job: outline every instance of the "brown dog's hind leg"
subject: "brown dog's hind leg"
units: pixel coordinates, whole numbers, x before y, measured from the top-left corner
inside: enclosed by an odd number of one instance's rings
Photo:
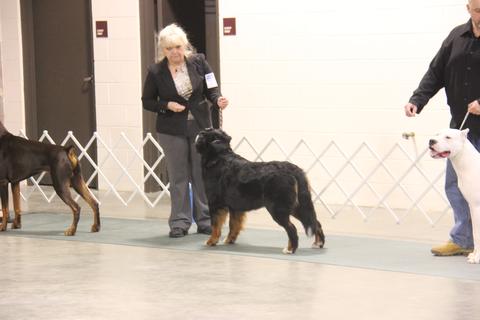
[[[73,216],[73,220],[71,226],[64,231],[64,235],[67,236],[73,236],[75,235],[79,220],[80,216],[80,210],[81,210],[79,206],[73,199],[70,194],[65,198],[67,199],[61,199],[71,208]]]
[[[94,217],[94,222],[91,228],[91,232],[96,232],[100,231],[101,226],[99,210],[99,206],[96,200],[92,196],[83,178],[80,173],[81,172],[76,172],[72,178],[72,186],[76,191],[89,205],[92,208]]]
[[[13,229],[20,229],[21,227],[21,215],[20,194],[20,186],[19,182],[17,182],[11,184],[12,193],[13,199],[13,204],[14,208],[15,216],[13,223],[11,227]]]
[[[2,183],[0,186],[0,193],[2,208],[2,215],[3,213],[2,219],[2,223],[0,226],[0,231],[6,231],[9,218],[8,194],[8,183]]]
[[[229,228],[229,233],[227,237],[225,238],[224,243],[227,244],[234,244],[240,232],[243,228],[244,223],[246,218],[246,213],[244,212],[233,212],[235,213],[230,213]]]
[[[52,176],[52,180],[54,188],[59,197],[71,208],[73,216],[73,220],[71,226],[64,231],[65,236],[71,236],[75,235],[78,223],[80,216],[80,206],[76,203],[72,197],[67,180],[63,180],[63,183],[59,184],[58,177]]]
[[[226,218],[227,218],[228,210],[224,209],[220,209],[212,214],[211,213],[211,218],[212,232],[209,239],[206,241],[206,245],[209,246],[215,246],[218,242],[221,235],[221,231],[222,227],[225,222]]]

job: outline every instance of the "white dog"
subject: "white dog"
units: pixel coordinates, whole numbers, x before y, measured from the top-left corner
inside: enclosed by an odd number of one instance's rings
[[[467,138],[468,128],[462,131],[455,129],[448,129],[443,131],[429,141],[429,146],[432,158],[449,158],[458,177],[458,186],[469,205],[472,223],[474,243],[474,251],[468,255],[468,263],[480,263],[480,168],[480,154],[470,142]]]

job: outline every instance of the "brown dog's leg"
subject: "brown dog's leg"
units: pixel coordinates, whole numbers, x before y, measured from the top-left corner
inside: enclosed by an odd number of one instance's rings
[[[240,232],[243,228],[244,223],[246,218],[246,213],[244,212],[233,212],[235,213],[230,213],[229,228],[229,233],[227,237],[225,238],[224,243],[227,244],[234,244]]]
[[[20,196],[20,186],[19,182],[17,182],[11,184],[12,193],[15,216],[14,221],[12,225],[12,229],[20,229],[21,227],[21,217]]]
[[[99,206],[96,200],[92,196],[83,178],[79,172],[75,172],[72,181],[72,186],[89,205],[92,208],[94,216],[94,222],[91,228],[91,232],[96,232],[100,231],[101,225],[100,221]]]
[[[78,204],[73,200],[69,187],[69,183],[64,178],[62,183],[59,182],[58,175],[52,175],[52,180],[54,188],[59,197],[71,208],[73,216],[73,220],[71,226],[64,231],[65,236],[71,236],[75,235],[78,223],[80,216],[80,208]]]
[[[0,186],[0,194],[2,206],[2,212],[3,216],[2,219],[2,223],[0,226],[0,231],[6,231],[9,218],[8,189],[8,183],[2,183]]]
[[[212,232],[210,238],[207,240],[206,245],[211,246],[215,246],[218,242],[221,235],[221,231],[222,227],[225,222],[226,218],[227,218],[228,210],[224,209],[219,209],[218,211],[214,212],[211,216]]]
[[[80,216],[80,209],[79,205],[75,202],[71,196],[70,192],[68,190],[68,195],[64,195],[65,199],[62,198],[67,205],[71,208],[73,216],[73,218],[71,226],[64,231],[64,235],[69,236],[73,236],[75,235]]]

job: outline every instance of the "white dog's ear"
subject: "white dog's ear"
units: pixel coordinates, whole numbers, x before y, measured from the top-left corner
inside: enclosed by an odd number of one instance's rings
[[[469,128],[467,128],[461,131],[462,135],[462,137],[464,137],[466,139],[468,135],[469,131]]]

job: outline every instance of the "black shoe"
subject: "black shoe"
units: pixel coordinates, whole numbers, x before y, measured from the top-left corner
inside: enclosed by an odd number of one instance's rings
[[[172,238],[178,238],[183,237],[188,234],[188,231],[180,228],[173,228],[169,233],[169,237]]]
[[[212,230],[211,226],[207,226],[205,227],[198,227],[197,229],[197,233],[209,235],[211,235],[212,231]]]

